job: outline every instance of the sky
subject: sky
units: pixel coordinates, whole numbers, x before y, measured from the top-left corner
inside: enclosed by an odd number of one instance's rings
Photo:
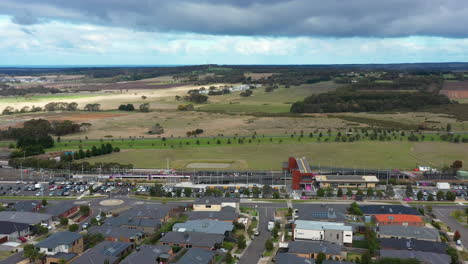
[[[182,65],[205,64],[343,64],[368,63],[455,62],[468,62],[468,0],[388,0],[384,1],[364,0],[148,0],[0,0],[0,65]]]

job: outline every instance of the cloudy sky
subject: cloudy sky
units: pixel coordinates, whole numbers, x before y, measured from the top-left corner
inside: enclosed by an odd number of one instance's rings
[[[464,0],[304,0],[0,0],[0,65],[113,65],[226,64],[321,64],[354,63],[441,62],[468,61],[468,1]]]

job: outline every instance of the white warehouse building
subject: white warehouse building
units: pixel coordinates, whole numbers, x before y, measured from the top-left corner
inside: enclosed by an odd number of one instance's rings
[[[344,223],[330,222],[310,221],[304,220],[296,220],[294,226],[293,234],[294,240],[308,240],[325,241],[341,245],[346,244],[352,244],[353,236],[353,231],[352,226],[346,226]]]

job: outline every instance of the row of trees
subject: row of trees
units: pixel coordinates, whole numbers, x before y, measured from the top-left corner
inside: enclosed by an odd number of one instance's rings
[[[61,156],[61,160],[68,162],[75,160],[77,160],[91,157],[103,155],[110,154],[113,152],[120,152],[120,148],[116,147],[115,148],[109,143],[105,143],[107,144],[101,144],[101,146],[97,147],[93,145],[91,149],[87,149],[86,151],[81,148],[77,151],[72,153],[68,153]]]
[[[0,96],[25,96],[29,94],[53,94],[62,93],[61,89],[45,87],[41,85],[33,87],[26,88],[22,88],[18,89],[7,85],[1,85],[0,90]]]
[[[432,93],[414,92],[415,93],[385,92],[344,92],[338,91],[336,92],[330,92],[322,94],[318,94],[307,97],[302,101],[295,102],[291,107],[291,112],[296,113],[324,113],[347,112],[369,112],[376,111],[380,112],[399,109],[410,109],[415,110],[420,109],[426,106],[443,105],[453,103],[444,95],[440,95]]]
[[[132,104],[121,104],[118,108],[119,111],[134,111],[136,110],[134,105]],[[148,112],[150,111],[150,107],[149,103],[144,103],[139,106],[139,111],[142,112]]]
[[[119,170],[123,171],[133,169],[133,164],[123,164],[112,162],[102,163],[98,162],[92,164],[88,162],[78,162],[60,161],[45,159],[40,159],[32,157],[22,159],[24,158],[13,158],[9,160],[9,165],[15,168],[26,167],[38,169],[63,170],[77,171],[81,171],[98,172],[98,171],[105,172],[112,172],[115,170]]]

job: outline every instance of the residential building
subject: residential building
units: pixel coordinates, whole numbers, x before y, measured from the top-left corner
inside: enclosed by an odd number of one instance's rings
[[[54,220],[58,220],[62,218],[71,218],[75,216],[79,213],[79,209],[80,205],[74,204],[74,202],[68,201],[64,201],[66,202],[62,202],[55,204],[50,204],[45,208],[45,212],[49,214],[53,215]]]
[[[423,240],[409,239],[385,238],[380,238],[380,249],[405,250],[409,250],[445,254],[447,250],[448,246],[445,242],[436,242]]]
[[[376,223],[378,226],[387,225],[393,225],[412,226],[416,226],[423,227],[426,225],[425,224],[423,220],[420,216],[414,215],[392,214],[381,214],[377,215],[374,215],[374,219]]]
[[[416,251],[398,250],[380,250],[380,256],[383,257],[393,258],[412,259],[417,259],[423,263],[428,264],[451,264],[451,258],[449,255],[429,252]]]
[[[0,212],[0,222],[2,221],[18,223],[22,223],[32,225],[40,224],[42,223],[47,224],[51,224],[53,216],[49,214],[35,213],[29,212],[7,211],[4,211]]]
[[[110,264],[116,264],[126,255],[132,251],[134,247],[134,243],[124,242],[103,241],[94,247],[86,251],[81,255],[70,263],[75,264],[92,264],[103,263],[107,262]]]
[[[371,215],[390,214],[394,214],[413,215],[420,215],[420,214],[417,209],[414,208],[401,205],[360,205],[360,209],[361,209],[364,215]]]
[[[159,240],[159,244],[164,245],[174,246],[178,246],[184,248],[190,248],[195,247],[208,249],[212,249],[216,247],[221,245],[224,240],[224,235],[214,234],[201,233],[197,232],[168,232]]]
[[[40,253],[46,254],[47,264],[58,263],[58,259],[64,258],[67,262],[73,259],[83,252],[84,250],[83,236],[81,234],[74,232],[65,231],[52,234],[52,235],[36,244],[35,247],[38,248]]]
[[[315,175],[315,181],[319,184],[320,188],[350,188],[354,189],[358,188],[363,189],[371,188],[375,188],[379,182],[378,178],[375,176],[348,175]]]
[[[138,230],[146,234],[150,234],[155,232],[161,227],[162,223],[160,219],[144,218],[135,217],[128,213],[123,214],[115,217],[110,218],[105,221],[104,226],[110,226],[121,227]]]
[[[315,264],[315,260],[311,258],[300,257],[300,256],[290,253],[278,253],[275,257],[275,264]]]
[[[230,222],[232,223],[238,220],[238,214],[235,208],[229,206],[225,206],[227,207],[223,207],[220,211],[190,211],[188,214],[189,220],[205,220],[203,219],[211,220],[215,220],[219,221]]]
[[[331,259],[340,260],[345,259],[346,253],[342,251],[342,247],[339,245],[324,241],[293,241],[289,243],[288,248],[288,252],[304,258],[316,258],[319,253],[322,252],[326,255],[326,259]]]
[[[5,242],[9,241],[14,242],[19,242],[18,237],[23,237],[30,234],[31,230],[30,226],[29,224],[12,222],[6,221],[0,221],[0,241]]]
[[[88,232],[92,234],[100,233],[104,236],[106,240],[111,241],[115,241],[138,243],[144,236],[143,232],[137,229],[133,229],[121,227],[104,225],[102,226],[96,226],[89,228]]]
[[[293,227],[293,236],[294,240],[312,240],[325,241],[336,244],[340,245],[347,244],[352,244],[353,236],[353,230],[351,226],[347,226],[343,223],[331,222],[309,221],[305,220],[296,220]]]
[[[141,245],[136,248],[136,250],[124,259],[120,264],[156,264],[167,263],[174,253],[173,252],[171,246],[157,245]]]
[[[234,228],[234,226],[232,223],[220,221],[210,220],[190,220],[184,223],[178,223],[174,224],[172,231],[177,232],[196,232],[212,234],[218,234],[228,236],[230,235]]]
[[[216,197],[208,196],[206,197],[201,197],[196,199],[193,204],[193,210],[196,211],[221,211],[221,209],[228,206],[236,209],[236,212],[239,212],[240,206],[240,201],[238,198],[224,197]]]
[[[387,225],[378,226],[378,238],[390,238],[409,239],[413,239],[431,241],[440,241],[438,229],[412,226]]]
[[[214,264],[215,262],[215,254],[213,251],[199,248],[190,248],[182,257],[179,261],[176,262],[176,264]]]

